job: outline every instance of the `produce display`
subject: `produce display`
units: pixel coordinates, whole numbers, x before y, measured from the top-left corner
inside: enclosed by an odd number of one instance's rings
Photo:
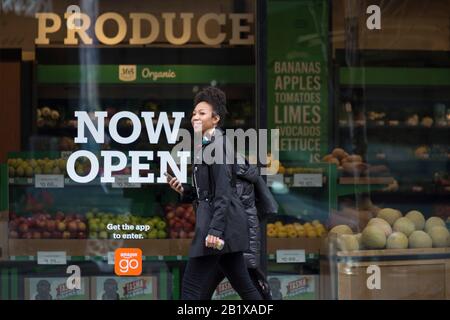
[[[311,238],[322,237],[326,235],[327,233],[326,229],[322,223],[317,220],[311,222],[307,222],[303,224],[297,222],[289,224],[284,224],[280,221],[276,221],[275,223],[267,223],[267,236],[271,238],[291,238],[306,237]]]
[[[390,175],[389,169],[384,165],[371,165],[363,161],[363,157],[360,155],[347,153],[344,149],[340,148],[335,148],[331,154],[324,156],[322,160],[325,162],[335,164],[337,165],[339,171],[345,176],[372,176],[377,177]]]
[[[60,115],[59,111],[46,106],[42,107],[37,109],[37,125],[39,128],[44,127],[56,127],[60,120]]]
[[[431,217],[425,220],[424,214],[416,210],[410,211],[403,216],[400,211],[390,208],[384,208],[379,211],[377,217],[371,219],[361,233],[354,234],[352,229],[346,225],[339,225],[330,230],[330,235],[335,234],[338,249],[344,251],[364,250],[365,249],[395,249],[418,248],[433,248],[450,247],[450,233],[443,219],[436,217]]]
[[[14,158],[8,159],[8,173],[10,178],[21,177],[26,177],[31,178],[38,174],[61,174],[67,176],[67,172],[66,168],[67,160],[60,158],[54,159],[50,159],[48,157],[41,159],[29,158],[31,159]],[[90,163],[85,157],[79,157],[75,165],[75,171],[80,175],[86,175],[90,170]]]
[[[9,230],[9,238],[14,239],[20,238],[23,239],[86,239],[88,230],[86,217],[82,214],[70,213],[64,213],[59,211],[52,215],[45,213],[35,213],[28,217],[19,216],[14,213],[10,213]]]
[[[178,205],[172,204],[167,204],[164,209],[165,213],[165,217],[168,223],[169,231],[169,237],[172,239],[176,239],[178,238],[183,239],[187,238],[192,239],[195,233],[195,224],[196,220],[193,206],[190,204],[182,204]]]

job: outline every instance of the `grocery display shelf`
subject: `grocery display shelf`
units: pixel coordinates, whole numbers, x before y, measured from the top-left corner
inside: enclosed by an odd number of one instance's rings
[[[384,185],[392,183],[395,180],[391,177],[340,177],[339,180],[339,184],[344,185]]]
[[[394,249],[372,250],[343,251],[337,252],[337,257],[374,257],[383,255],[384,256],[411,256],[434,255],[446,255],[450,256],[450,248],[412,248],[408,249]]]
[[[401,124],[397,125],[376,125],[365,123],[356,123],[353,125],[340,125],[339,128],[341,130],[362,129],[373,130],[380,130],[384,132],[387,130],[402,131],[408,132],[409,131],[415,130],[423,132],[437,131],[438,132],[445,132],[450,131],[450,126],[431,126],[429,127],[421,125],[414,126]]]
[[[50,252],[54,251],[59,252],[65,252],[68,260],[77,261],[108,260],[108,256],[118,248],[140,248],[142,252],[145,261],[183,261],[187,259],[191,239],[155,239],[133,240],[119,240],[87,239],[83,240],[73,239],[9,239],[9,252],[10,260],[15,261],[33,261],[37,259],[37,251]],[[305,250],[308,259],[318,258],[320,248],[322,244],[323,238],[267,238],[267,251],[269,255],[276,255],[277,250]]]
[[[385,188],[395,180],[391,177],[340,177],[337,186],[336,184],[336,189],[337,196],[341,196],[354,194],[367,193],[384,189]]]
[[[80,183],[76,182],[69,178],[65,177],[64,180],[64,187],[67,186],[83,187],[88,186],[112,185],[112,183],[101,183],[100,178],[96,177],[93,181],[86,183]],[[35,177],[17,177],[15,178],[9,178],[8,181],[9,185],[28,186],[35,186]],[[125,178],[121,179],[119,174],[113,177],[119,178],[119,182],[116,178],[116,183],[114,186],[118,188],[129,188],[138,187],[146,185],[162,185],[157,183],[147,184],[143,184],[135,186],[134,185],[122,180],[126,180]],[[129,177],[127,176],[121,176],[124,177]],[[155,179],[156,181],[156,176]]]

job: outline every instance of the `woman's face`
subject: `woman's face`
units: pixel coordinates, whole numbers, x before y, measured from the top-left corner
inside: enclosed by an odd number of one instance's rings
[[[219,115],[213,115],[213,107],[209,103],[205,102],[199,102],[195,107],[192,113],[191,119],[191,123],[195,132],[199,132],[201,130],[203,135],[207,130],[216,127],[220,119]]]

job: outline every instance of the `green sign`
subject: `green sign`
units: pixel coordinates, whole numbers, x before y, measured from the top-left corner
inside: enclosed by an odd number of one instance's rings
[[[38,83],[43,84],[72,84],[89,82],[93,82],[101,84],[145,84],[149,83],[162,84],[183,84],[210,83],[214,81],[218,84],[234,83],[235,84],[246,84],[255,82],[255,70],[254,66],[233,66],[201,65],[39,65],[37,69],[37,75]]]
[[[268,0],[268,77],[267,81],[268,101],[268,129],[276,128],[280,129],[280,160],[297,160],[304,163],[318,162],[328,150],[328,64],[328,10],[327,1],[311,0],[280,1]]]

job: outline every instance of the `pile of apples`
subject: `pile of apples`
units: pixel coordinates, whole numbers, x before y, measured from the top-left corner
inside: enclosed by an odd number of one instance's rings
[[[194,237],[195,223],[196,219],[194,209],[192,204],[181,204],[177,205],[173,204],[167,204],[164,209],[166,218],[168,222],[169,226],[169,234],[170,238],[175,239],[179,238],[182,239],[191,239]]]
[[[83,215],[74,213],[66,214],[60,211],[59,211],[53,216],[46,212],[34,213],[30,217],[18,216],[14,213],[10,213],[9,230],[9,237],[13,239],[21,238],[22,239],[85,239],[87,236],[87,226],[85,217]]]

